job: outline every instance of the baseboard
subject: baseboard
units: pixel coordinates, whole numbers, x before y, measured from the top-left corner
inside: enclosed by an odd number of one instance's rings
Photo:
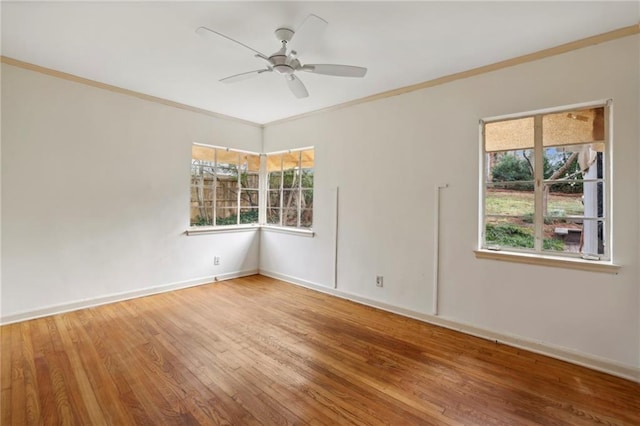
[[[257,274],[257,269],[239,271],[216,275],[207,276],[194,279],[145,288],[127,292],[116,293],[104,296],[44,307],[39,309],[3,316],[0,319],[0,325],[4,325],[49,316],[102,305],[176,290],[187,288],[219,281],[227,280]]]
[[[260,274],[358,303],[460,332],[477,337],[547,356],[640,383],[640,368],[618,363],[602,358],[561,347],[516,336],[485,329],[469,324],[448,318],[426,314],[399,307],[375,300],[315,283],[295,277],[271,271],[260,269]]]

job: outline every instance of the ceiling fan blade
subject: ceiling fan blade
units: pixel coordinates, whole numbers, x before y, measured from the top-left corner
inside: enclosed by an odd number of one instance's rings
[[[196,29],[196,33],[202,37],[214,40],[218,40],[218,37],[221,37],[240,45],[254,52],[257,57],[268,60],[268,57],[262,53],[248,46],[241,42],[231,38],[223,34],[203,26]]]
[[[286,78],[289,88],[294,95],[298,98],[304,98],[309,96],[308,92],[302,81],[293,74],[289,74]]]
[[[225,83],[231,83],[243,80],[254,77],[262,73],[267,72],[271,72],[273,69],[268,68],[266,69],[256,70],[242,73],[223,78],[218,81]]]
[[[296,30],[292,39],[290,42],[295,46],[296,51],[300,52],[311,46],[320,39],[328,24],[328,22],[314,14],[309,14]]]
[[[308,64],[299,68],[303,71],[320,74],[345,77],[364,77],[368,68],[347,65],[325,64]]]

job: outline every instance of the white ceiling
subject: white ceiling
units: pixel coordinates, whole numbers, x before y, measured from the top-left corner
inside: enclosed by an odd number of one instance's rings
[[[638,1],[620,2],[543,2],[236,2],[10,2],[2,1],[2,55],[97,81],[258,123],[265,123],[496,62],[637,23],[640,18],[640,7]],[[314,46],[298,53],[302,63],[333,63],[363,66],[370,70],[364,79],[343,78],[299,73],[310,94],[309,98],[297,99],[290,93],[281,75],[266,73],[252,79],[230,84],[218,82],[223,77],[264,67],[263,62],[241,47],[225,40],[211,41],[194,34],[197,27],[206,26],[236,39],[266,54],[274,53],[280,46],[272,31],[281,26],[297,27],[310,12],[330,22],[323,38]]]

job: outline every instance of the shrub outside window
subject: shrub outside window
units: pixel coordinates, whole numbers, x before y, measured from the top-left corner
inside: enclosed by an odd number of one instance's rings
[[[481,248],[488,249],[600,260],[610,260],[609,178],[610,174],[608,158],[609,142],[609,103],[555,110],[551,112],[535,113],[510,118],[492,119],[481,122],[482,140],[482,191]]]

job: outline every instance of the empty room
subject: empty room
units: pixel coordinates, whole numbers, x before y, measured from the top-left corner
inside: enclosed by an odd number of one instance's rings
[[[1,7],[0,425],[60,424],[107,425],[389,424],[394,425],[639,425],[640,417],[640,4],[636,1],[209,2],[3,1]]]

